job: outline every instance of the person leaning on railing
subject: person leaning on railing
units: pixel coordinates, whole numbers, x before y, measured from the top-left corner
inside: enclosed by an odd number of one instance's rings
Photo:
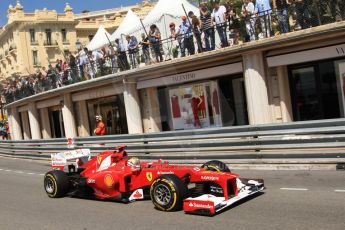
[[[148,35],[147,37],[145,33],[142,33],[141,36],[142,39],[140,43],[139,44],[141,45],[144,58],[145,64],[146,65],[150,65],[151,63],[150,53],[149,48],[149,44],[150,46]]]
[[[154,24],[150,26],[149,37],[150,44],[152,45],[155,55],[157,63],[158,62],[162,62],[163,60],[163,58],[161,50],[161,43],[160,45],[161,38],[161,34],[158,28],[155,24]]]
[[[216,29],[218,33],[219,37],[221,41],[221,47],[226,47],[230,44],[228,44],[226,29],[227,28],[226,19],[226,9],[224,5],[220,5],[218,0],[214,4],[214,8],[211,15],[212,17],[212,21],[214,21],[216,26]]]
[[[244,39],[247,41],[251,41],[256,40],[255,25],[256,21],[255,12],[255,7],[252,1],[253,0],[244,0],[244,4],[242,5],[241,16],[244,19],[246,27],[246,33],[247,31],[248,38]]]
[[[277,15],[280,32],[281,34],[290,32],[290,29],[288,20],[289,14],[288,16],[289,5],[292,3],[288,0],[274,0],[272,1],[273,5],[273,10],[276,14]]]
[[[296,13],[298,23],[301,28],[302,29],[312,28],[311,21],[310,14],[308,5],[311,4],[311,0],[294,0]]]
[[[204,34],[205,46],[207,51],[215,50],[215,36],[214,27],[210,11],[208,9],[205,3],[201,3],[199,8],[200,10],[200,25],[201,29]]]

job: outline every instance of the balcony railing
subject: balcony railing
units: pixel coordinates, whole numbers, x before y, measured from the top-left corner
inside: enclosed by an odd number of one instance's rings
[[[38,41],[36,39],[35,41],[31,41],[31,45],[39,45]]]
[[[44,42],[44,46],[57,46],[58,45],[57,41],[49,40],[45,40]]]
[[[63,43],[63,45],[70,45],[70,44],[69,40],[65,40],[61,43]]]

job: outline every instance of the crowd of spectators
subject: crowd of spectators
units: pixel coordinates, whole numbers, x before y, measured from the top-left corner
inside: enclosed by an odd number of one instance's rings
[[[199,4],[200,18],[191,11],[182,17],[179,25],[169,21],[170,35],[162,40],[161,32],[156,24],[151,25],[149,31],[142,34],[140,38],[128,34],[125,41],[119,39],[97,51],[90,51],[86,48],[75,54],[70,53],[64,60],[58,60],[46,68],[42,67],[34,74],[3,83],[2,93],[8,103],[39,93],[78,82],[121,71],[137,68],[141,65],[148,65],[171,59],[208,51],[274,36],[327,23],[345,19],[345,0],[338,0],[317,1],[311,0],[245,0],[240,4],[235,4],[234,1],[224,4],[215,1],[212,7],[205,3]],[[221,42],[217,45],[216,32]],[[170,46],[174,41],[175,47]]]
[[[8,140],[9,138],[10,133],[9,132],[9,126],[7,121],[5,120],[1,120],[0,123],[0,138],[3,140]]]

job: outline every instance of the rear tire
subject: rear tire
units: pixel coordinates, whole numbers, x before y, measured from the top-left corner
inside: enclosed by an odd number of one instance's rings
[[[213,161],[209,161],[202,165],[201,167],[208,171],[223,172],[231,172],[227,165],[223,162],[216,160],[211,160]]]
[[[182,209],[183,201],[186,197],[188,193],[188,189],[181,179],[175,175],[164,175],[157,178],[152,184],[150,190],[150,196],[153,203],[158,210],[165,211],[177,211]]]
[[[44,181],[44,187],[47,194],[50,198],[57,198],[65,196],[69,189],[69,180],[67,176],[63,171],[57,170],[55,171],[51,171],[45,174]]]

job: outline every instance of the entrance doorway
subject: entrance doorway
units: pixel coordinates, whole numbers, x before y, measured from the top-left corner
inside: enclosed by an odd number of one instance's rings
[[[54,107],[49,109],[50,125],[51,125],[52,135],[53,138],[61,138],[65,137],[65,133],[63,119],[62,112],[60,108],[54,108]]]
[[[219,86],[221,93],[220,97],[221,97],[222,114],[223,126],[231,126],[248,125],[249,123],[247,107],[247,103],[245,89],[244,79],[242,75],[234,76],[219,79]]]
[[[315,120],[326,119],[339,118],[340,116],[339,100],[338,96],[336,74],[334,65],[334,61],[324,61],[304,65],[294,66],[289,68],[290,87],[292,98],[292,102],[294,118],[295,121]]]

